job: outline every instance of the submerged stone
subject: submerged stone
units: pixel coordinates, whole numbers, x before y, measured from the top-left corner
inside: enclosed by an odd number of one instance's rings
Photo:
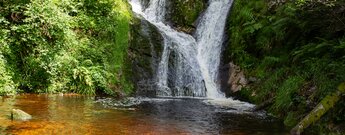
[[[11,114],[11,119],[14,120],[23,120],[23,121],[32,119],[32,116],[29,114],[19,109],[12,109]]]

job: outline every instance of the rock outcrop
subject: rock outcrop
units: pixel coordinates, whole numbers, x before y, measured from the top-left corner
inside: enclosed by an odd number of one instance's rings
[[[230,75],[228,82],[229,87],[230,85],[231,92],[233,92],[234,93],[239,91],[248,84],[248,82],[245,76],[243,71],[240,68],[240,67],[231,62],[229,65],[230,65],[229,70],[229,77]]]
[[[23,121],[32,119],[32,116],[29,114],[19,109],[12,109],[11,114],[11,119],[14,120],[23,120]]]
[[[137,16],[133,21],[131,26],[130,41],[128,56],[126,59],[127,65],[126,73],[130,80],[132,80],[135,88],[133,89],[137,90],[137,94],[147,96],[152,96],[156,95],[155,91],[157,71],[158,65],[161,60],[164,44],[164,39],[158,29],[153,25],[144,19]],[[197,20],[199,16],[202,12],[206,8],[207,2],[206,0],[175,0],[173,1],[168,1],[167,8],[166,22],[176,29],[176,30],[191,34],[194,32],[196,25]],[[140,1],[144,9],[149,5],[150,0],[142,0]]]
[[[177,30],[182,31],[189,34],[193,33],[196,27],[196,23],[198,18],[200,15],[205,9],[207,5],[207,1],[205,0],[171,0],[169,4],[169,10],[168,17],[166,18]]]
[[[155,78],[158,65],[161,59],[163,48],[163,38],[156,27],[152,25],[144,19],[134,19],[132,26],[131,31],[130,43],[127,60],[128,64],[128,72],[131,72],[130,79],[134,82],[135,88],[139,94],[148,95],[155,95],[155,93],[149,93],[154,92],[153,88],[155,80],[151,79]]]

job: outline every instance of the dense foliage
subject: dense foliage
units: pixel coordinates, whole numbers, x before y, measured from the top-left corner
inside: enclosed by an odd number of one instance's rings
[[[40,93],[73,92],[87,94],[96,94],[96,92],[111,94],[120,89],[130,92],[132,86],[124,77],[122,70],[124,66],[124,58],[128,45],[129,25],[131,16],[126,0],[18,0],[14,1],[0,0],[0,90],[0,94],[8,94],[15,93],[19,91]]]
[[[49,93],[72,92],[93,95],[97,93],[114,94],[121,91],[130,93],[133,85],[126,78],[132,68],[126,68],[130,62],[126,59],[128,47],[131,16],[127,0],[0,0],[0,95],[13,94],[20,92]],[[337,0],[298,0],[294,1],[280,0],[235,0],[229,20],[229,45],[227,49],[227,62],[232,61],[243,69],[248,77],[254,78],[251,84],[238,94],[242,97],[256,103],[261,103],[267,101],[273,101],[268,110],[275,115],[284,118],[284,123],[288,126],[293,126],[313,109],[323,98],[337,90],[337,86],[345,80],[345,2]],[[171,1],[172,6],[168,20],[179,30],[192,33],[196,20],[206,6],[205,0]],[[339,125],[344,124],[345,118],[345,99],[341,99],[338,104],[319,121],[316,125],[319,129],[340,131]],[[141,42],[146,40],[133,39],[136,46],[131,50],[152,49]],[[138,62],[148,68],[150,55],[143,57],[137,54]],[[158,45],[161,39],[157,38]]]
[[[312,0],[284,1],[246,0],[236,0],[234,4],[229,22],[230,42],[228,48],[228,61],[233,61],[244,69],[248,76],[256,78],[254,83],[240,93],[241,95],[257,103],[261,103],[269,99],[274,99],[272,104],[269,108],[270,112],[285,119],[284,123],[289,126],[293,126],[301,119],[319,102],[327,95],[337,90],[337,86],[345,80],[345,11],[345,2],[333,0],[316,1]],[[344,108],[345,100],[342,99],[335,108],[324,117],[324,120],[318,123],[329,129],[339,129],[335,126],[329,125],[337,125],[345,121]]]

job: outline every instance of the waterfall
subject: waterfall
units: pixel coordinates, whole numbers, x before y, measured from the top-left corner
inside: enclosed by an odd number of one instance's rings
[[[226,97],[219,90],[219,84],[217,83],[218,77],[218,71],[220,63],[220,57],[224,34],[224,28],[226,23],[226,19],[232,3],[232,0],[209,0],[209,5],[205,12],[201,18],[196,30],[194,37],[191,35],[177,31],[165,23],[165,18],[168,0],[150,0],[147,7],[144,7],[141,0],[129,0],[130,3],[134,12],[141,16],[155,26],[156,26],[164,38],[164,48],[157,72],[156,83],[157,81],[157,96],[190,96],[216,98],[221,98]]]
[[[210,0],[209,3],[210,4],[200,22],[197,28],[196,35],[197,42],[198,48],[198,52],[197,57],[201,68],[202,74],[206,84],[207,94],[208,97],[217,98],[224,97],[224,95],[217,90],[221,89],[217,83],[218,73],[220,62],[222,43],[223,45],[224,30],[228,13],[232,4],[232,0]]]

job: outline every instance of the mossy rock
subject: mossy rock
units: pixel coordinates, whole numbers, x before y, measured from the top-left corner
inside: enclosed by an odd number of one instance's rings
[[[129,45],[128,57],[126,61],[127,63],[127,72],[130,72],[130,80],[132,80],[135,85],[135,89],[139,91],[139,83],[142,83],[144,81],[149,81],[153,79],[156,75],[157,68],[161,58],[163,50],[163,43],[164,39],[156,27],[145,20],[136,18],[138,19],[134,19],[131,28],[130,47]]]
[[[206,0],[173,0],[175,1],[171,1],[170,6],[171,8],[168,16],[167,19],[171,21],[171,22],[178,30],[188,32],[186,33],[190,33],[193,32],[196,26],[195,22],[206,7],[207,3]]]

